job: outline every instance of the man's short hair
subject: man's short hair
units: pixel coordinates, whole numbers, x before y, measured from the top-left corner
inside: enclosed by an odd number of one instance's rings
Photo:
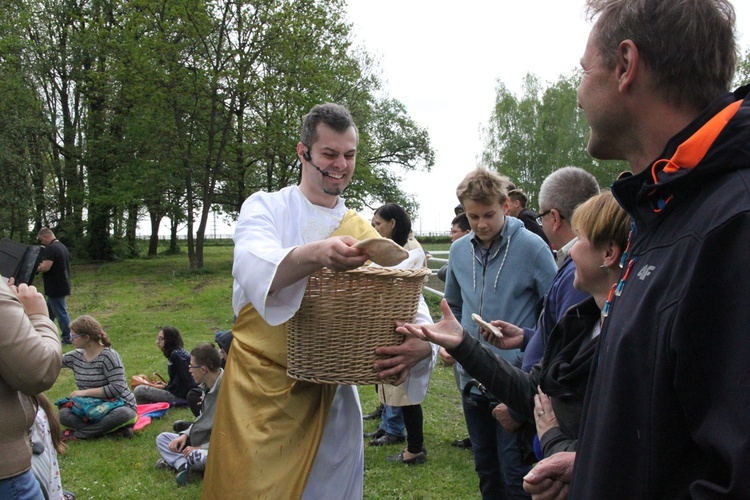
[[[502,176],[497,173],[480,167],[475,169],[465,176],[457,188],[456,195],[463,206],[466,199],[470,200],[486,205],[490,205],[497,201],[503,204],[507,199],[507,187],[510,181],[506,176]]]
[[[466,214],[462,212],[454,217],[451,224],[451,227],[457,225],[461,230],[465,232],[470,230],[471,228]]]
[[[54,237],[54,233],[53,232],[50,228],[45,227],[41,229],[40,229],[37,235],[37,238],[40,239],[43,237]]]
[[[737,49],[734,37],[735,12],[732,6],[727,0],[587,0],[587,12],[590,19],[597,19],[592,36],[605,64],[613,66],[616,53],[621,42],[630,38],[638,48],[639,56],[655,77],[654,86],[662,92],[667,102],[680,106],[689,106],[701,111],[719,95],[728,90],[735,70],[737,55]]]
[[[513,201],[519,201],[522,208],[526,208],[528,200],[527,196],[522,190],[518,189],[513,189],[508,192],[508,198]]]
[[[568,166],[555,171],[544,180],[540,188],[539,197],[539,207],[542,212],[555,208],[565,220],[570,221],[576,207],[593,196],[597,195],[600,191],[596,178],[591,174],[578,167]]]
[[[191,350],[190,354],[194,359],[196,364],[200,366],[205,366],[209,371],[214,372],[220,368],[221,358],[219,351],[210,343],[202,343]]]
[[[307,114],[303,116],[302,123],[300,141],[310,148],[317,140],[317,127],[321,122],[337,132],[342,133],[353,126],[359,138],[356,126],[350,113],[344,106],[333,103],[325,103],[314,106]]]

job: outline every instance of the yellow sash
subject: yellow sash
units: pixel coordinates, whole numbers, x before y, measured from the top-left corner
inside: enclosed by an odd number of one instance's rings
[[[251,498],[288,499],[301,498],[314,462],[337,386],[297,381],[287,376],[287,325],[271,326],[263,320],[252,305],[248,304],[241,311],[232,329],[234,338],[231,346],[219,396],[210,444],[210,451],[202,491],[203,499]],[[331,236],[349,235],[361,239],[379,236],[368,222],[350,209]]]

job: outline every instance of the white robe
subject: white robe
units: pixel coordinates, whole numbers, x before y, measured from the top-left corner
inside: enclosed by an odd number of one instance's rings
[[[255,193],[243,204],[235,233],[233,308],[236,315],[250,302],[265,321],[274,327],[287,321],[298,311],[308,280],[303,279],[270,295],[269,291],[279,265],[288,253],[295,247],[326,238],[338,227],[347,210],[342,199],[331,209],[314,205],[306,199],[295,185],[273,193]],[[363,497],[364,454],[361,408],[356,386],[340,385],[337,390],[329,413],[319,449],[303,497],[307,499],[350,499]],[[430,374],[435,362],[437,347],[433,345],[433,355],[415,366],[405,384],[410,399],[415,402],[424,401]],[[421,298],[415,323],[431,323],[429,309]]]

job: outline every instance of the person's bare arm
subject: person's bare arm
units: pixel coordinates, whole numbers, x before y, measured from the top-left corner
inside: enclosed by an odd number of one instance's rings
[[[42,273],[46,272],[50,270],[53,264],[53,261],[49,260],[44,260],[38,265],[37,272],[42,272]]]

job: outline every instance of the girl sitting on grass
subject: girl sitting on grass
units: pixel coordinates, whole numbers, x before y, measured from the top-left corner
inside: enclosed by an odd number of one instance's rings
[[[97,422],[86,422],[69,408],[61,408],[59,412],[60,424],[67,428],[62,435],[63,441],[98,437],[119,429],[123,436],[132,438],[132,425],[125,425],[137,418],[135,398],[127,386],[124,367],[120,355],[112,349],[110,339],[96,320],[90,316],[85,315],[79,317],[70,324],[72,341],[75,349],[63,355],[62,366],[73,370],[77,388],[69,397],[91,397],[103,399],[121,398],[125,404],[112,410]]]
[[[178,329],[172,326],[165,326],[159,329],[156,340],[156,344],[168,361],[168,371],[169,381],[164,389],[145,385],[135,386],[134,393],[137,404],[164,402],[170,403],[174,406],[184,406],[188,404],[187,395],[190,390],[197,387],[189,371],[190,355],[184,348],[184,342]]]

